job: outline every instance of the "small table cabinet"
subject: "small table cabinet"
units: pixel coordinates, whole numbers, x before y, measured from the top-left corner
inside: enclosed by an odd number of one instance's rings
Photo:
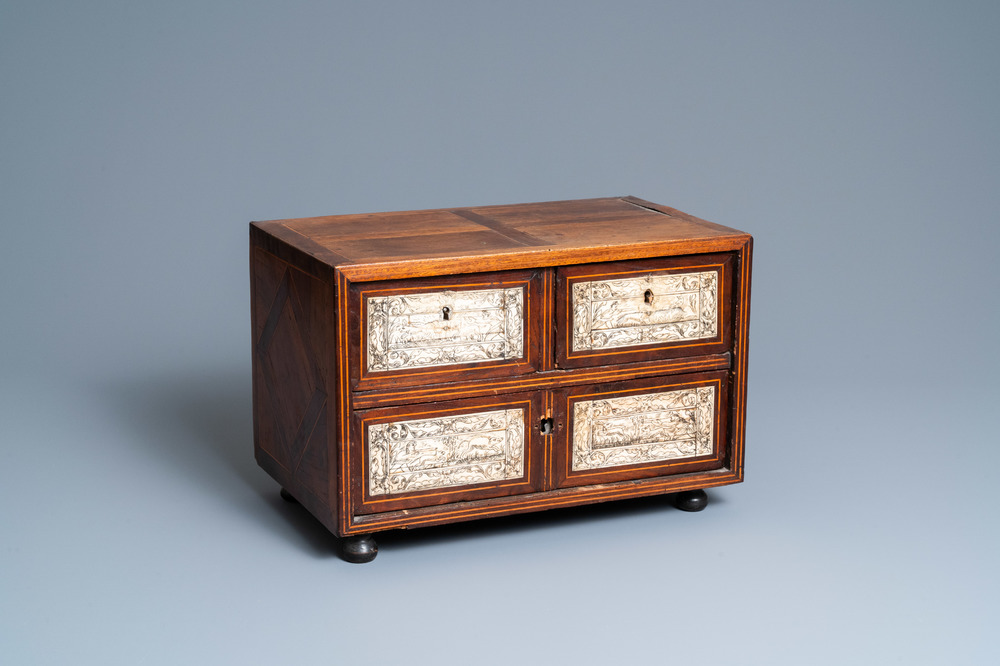
[[[375,558],[374,533],[657,494],[675,494],[678,507],[691,511],[705,507],[705,488],[740,482],[743,477],[751,236],[632,196],[516,205],[322,217],[251,223],[250,231],[254,432],[256,461],[282,486],[282,497],[299,502],[339,538],[343,558],[360,563]]]

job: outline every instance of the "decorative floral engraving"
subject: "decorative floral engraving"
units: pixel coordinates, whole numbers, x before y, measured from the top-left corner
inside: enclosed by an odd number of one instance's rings
[[[370,372],[498,360],[523,357],[523,288],[462,291],[443,291],[418,294],[372,297],[367,299],[368,323],[368,354],[367,367]]]
[[[525,434],[525,412],[521,408],[379,424],[368,426],[368,483],[370,496],[389,495],[414,491],[520,478],[524,476]]]
[[[642,277],[602,281],[578,282],[572,284],[573,351],[601,349],[714,337],[717,333],[718,307],[718,274],[715,270],[703,272]]]
[[[707,455],[713,452],[715,387],[700,387],[667,392],[576,402],[573,408],[573,448],[572,469],[576,471]]]

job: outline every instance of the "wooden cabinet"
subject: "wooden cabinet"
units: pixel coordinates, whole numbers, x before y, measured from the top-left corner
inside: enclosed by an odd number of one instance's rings
[[[281,484],[283,498],[297,500],[340,538],[345,559],[366,562],[376,555],[373,533],[648,495],[676,493],[679,507],[697,511],[705,506],[704,488],[740,482],[743,474],[751,236],[632,196],[520,205],[324,217],[251,223],[254,439],[257,462]]]

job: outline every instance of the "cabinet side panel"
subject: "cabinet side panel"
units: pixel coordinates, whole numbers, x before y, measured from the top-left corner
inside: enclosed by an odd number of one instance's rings
[[[329,479],[331,475],[329,428],[333,400],[328,382],[332,372],[329,346],[332,311],[332,286],[305,273],[260,247],[251,247],[251,260],[253,343],[253,400],[255,452],[259,464],[324,523],[330,522]]]

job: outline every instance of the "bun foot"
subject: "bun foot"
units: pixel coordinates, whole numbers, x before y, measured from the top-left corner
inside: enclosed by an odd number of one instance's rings
[[[377,545],[375,539],[370,535],[360,535],[340,539],[340,554],[342,559],[348,562],[355,563],[365,563],[370,562],[375,559],[378,551]]]
[[[704,490],[698,489],[697,490],[685,491],[677,494],[674,499],[676,507],[681,510],[691,512],[701,511],[707,506],[708,500],[707,494]]]
[[[285,501],[294,504],[298,504],[298,500],[288,491],[284,488],[281,488],[280,493],[280,497]]]

